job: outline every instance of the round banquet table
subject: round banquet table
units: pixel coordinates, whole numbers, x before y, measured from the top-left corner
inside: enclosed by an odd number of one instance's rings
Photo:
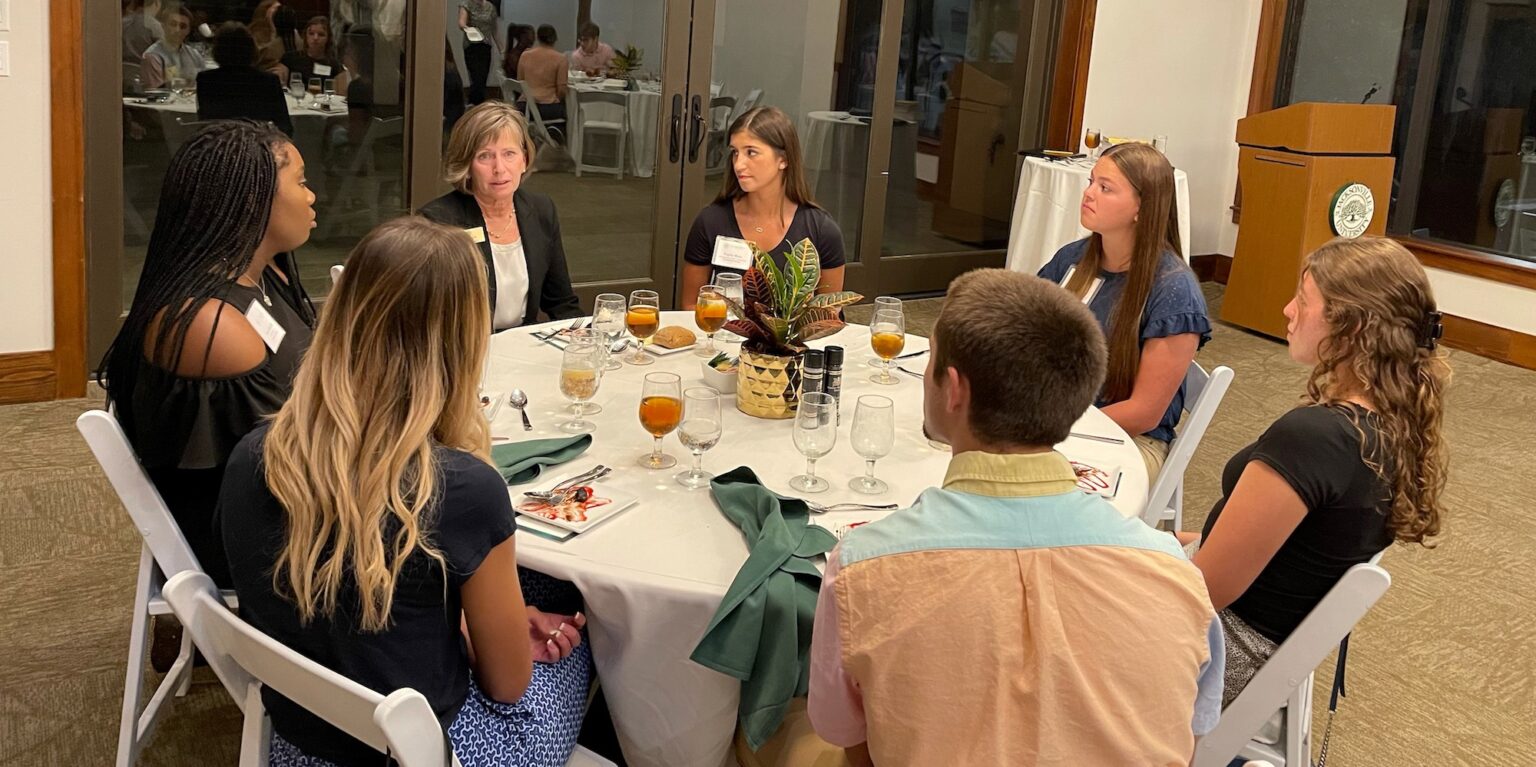
[[[1088,236],[1089,232],[1080,226],[1080,207],[1083,190],[1087,185],[1091,167],[1085,160],[1067,162],[1029,156],[1021,167],[1008,244],[1006,264],[1008,269],[1035,275],[1062,246]],[[1188,260],[1191,243],[1189,186],[1187,172],[1175,169],[1175,195],[1179,221],[1179,233],[1184,252],[1179,254]]]
[[[717,510],[707,488],[689,491],[673,479],[692,459],[674,434],[664,439],[664,450],[679,459],[676,467],[656,472],[639,467],[636,459],[651,449],[652,439],[638,424],[637,409],[644,374],[661,370],[680,374],[683,389],[702,385],[701,360],[691,350],[657,357],[655,364],[607,372],[593,401],[602,405],[591,449],[569,464],[549,470],[535,482],[510,489],[514,496],[602,463],[615,469],[602,483],[635,493],[640,502],[596,527],[561,542],[526,532],[517,536],[518,563],[576,584],[584,595],[593,654],[626,760],[637,767],[718,767],[735,763],[729,753],[737,717],[739,681],[688,660],[749,550],[740,531]],[[931,446],[921,433],[922,381],[900,373],[897,386],[873,384],[868,327],[852,325],[812,346],[839,344],[847,349],[838,445],[816,467],[832,488],[809,498],[824,504],[852,501],[909,505],[924,488],[941,486],[950,454]],[[506,331],[492,336],[484,389],[503,394],[520,387],[528,394],[533,431],[525,432],[515,409],[501,406],[492,420],[492,436],[517,440],[560,436],[569,406],[557,390],[562,351],[531,336],[531,332],[566,326],[564,321]],[[792,442],[792,422],[752,418],[735,409],[733,395],[722,395],[723,437],[704,457],[704,470],[717,474],[747,464],[773,492],[804,497],[786,483],[805,467]],[[1138,450],[1117,425],[1094,408],[1077,422],[1074,431],[1123,439],[1119,445],[1072,438],[1058,447],[1067,456],[1103,467],[1118,465],[1125,473],[1113,505],[1127,516],[1139,515],[1148,495],[1148,479]],[[847,480],[863,473],[863,460],[846,445],[857,396],[872,393],[887,395],[896,402],[896,444],[891,455],[877,462],[876,473],[892,487],[885,495],[861,496],[847,488]],[[812,519],[827,526],[893,512],[831,512]],[[664,312],[663,323],[696,329],[690,312]],[[906,352],[926,349],[927,339],[908,335]],[[905,360],[908,369],[921,373],[927,357]]]

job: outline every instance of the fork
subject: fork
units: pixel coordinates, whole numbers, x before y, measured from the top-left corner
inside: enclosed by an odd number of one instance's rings
[[[589,318],[576,318],[569,327],[562,331],[557,329],[549,330],[542,333],[537,331],[530,334],[541,340],[547,340],[555,338],[563,332],[571,332],[579,329],[592,320]]]
[[[611,472],[611,468],[602,465],[598,465],[592,469],[563,481],[547,492],[539,491],[526,491],[523,495],[543,500],[556,499],[568,494],[575,488],[606,476]]]
[[[899,508],[898,504],[893,503],[883,504],[873,504],[853,503],[821,504],[809,501],[804,501],[811,512],[817,514],[835,511],[868,510],[889,510]]]

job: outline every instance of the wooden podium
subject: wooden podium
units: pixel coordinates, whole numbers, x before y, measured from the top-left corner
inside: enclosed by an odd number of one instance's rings
[[[1364,234],[1384,235],[1395,159],[1390,156],[1395,108],[1390,105],[1302,103],[1242,118],[1237,124],[1237,141],[1241,145],[1239,167],[1243,211],[1221,319],[1274,337],[1285,338],[1287,321],[1282,311],[1294,294],[1303,259],[1310,252],[1337,235],[1333,229],[1335,203],[1351,184],[1364,184],[1375,204]],[[1353,206],[1354,222],[1364,224],[1359,203]]]

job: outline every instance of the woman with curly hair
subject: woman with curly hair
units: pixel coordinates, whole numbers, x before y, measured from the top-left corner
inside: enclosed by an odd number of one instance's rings
[[[1435,345],[1443,329],[1426,274],[1415,258],[1399,244],[1384,238],[1334,239],[1307,256],[1294,300],[1285,308],[1290,357],[1312,367],[1302,405],[1281,416],[1256,442],[1240,451],[1227,463],[1222,478],[1223,497],[1213,508],[1203,528],[1204,542],[1193,561],[1203,572],[1213,606],[1219,610],[1226,636],[1226,702],[1231,703],[1255,673],[1352,565],[1368,561],[1395,541],[1425,545],[1440,532],[1448,452],[1441,431],[1444,395],[1451,371]]]

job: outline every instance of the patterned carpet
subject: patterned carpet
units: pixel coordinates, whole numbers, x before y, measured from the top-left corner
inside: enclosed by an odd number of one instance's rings
[[[1525,763],[1536,746],[1536,518],[1536,475],[1529,435],[1536,434],[1536,373],[1453,352],[1454,382],[1446,424],[1453,455],[1446,534],[1437,549],[1395,548],[1383,559],[1394,585],[1354,634],[1347,697],[1335,725],[1331,757],[1333,764],[1427,765],[1495,765]],[[100,405],[97,398],[0,408],[0,568],[11,575],[0,586],[0,765],[104,765],[113,762],[139,540],[72,424],[79,412]],[[1217,494],[1223,462],[1296,402],[1306,372],[1289,361],[1283,345],[1222,325],[1199,358],[1207,367],[1223,363],[1236,370],[1236,379],[1189,472],[1186,528],[1198,529]],[[235,764],[238,750],[239,712],[205,671],[186,698],[178,700],[140,762],[145,765]],[[908,302],[911,332],[926,334],[936,313],[937,301]],[[1318,678],[1317,696],[1325,703],[1331,670]],[[1219,312],[1220,287],[1206,285],[1214,314]]]

